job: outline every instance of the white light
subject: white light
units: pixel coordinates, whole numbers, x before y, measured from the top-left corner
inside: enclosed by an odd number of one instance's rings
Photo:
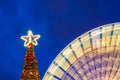
[[[39,33],[38,35],[33,35],[32,31],[30,30],[28,30],[28,35],[26,36],[21,36],[21,39],[25,41],[24,46],[26,47],[31,43],[36,46],[37,45],[38,45],[37,41],[40,37]]]

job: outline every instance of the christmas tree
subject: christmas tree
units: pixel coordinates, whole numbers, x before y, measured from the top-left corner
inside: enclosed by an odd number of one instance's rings
[[[37,41],[36,40],[40,38],[40,35],[34,35],[33,36],[32,31],[28,31],[28,35],[26,36],[22,36],[21,39],[23,39],[25,41],[24,46],[28,48],[27,49],[24,61],[24,66],[22,72],[22,74],[20,80],[40,80],[40,76],[38,71],[38,67],[36,57],[34,51],[34,45],[38,45]]]

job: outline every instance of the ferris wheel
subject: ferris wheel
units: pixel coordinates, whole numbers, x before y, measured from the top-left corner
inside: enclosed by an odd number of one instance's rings
[[[48,69],[44,77],[43,76],[43,80],[120,80],[120,23],[114,23],[110,24],[104,25],[89,31],[84,34],[80,36],[74,40],[62,50],[56,58],[52,63]]]

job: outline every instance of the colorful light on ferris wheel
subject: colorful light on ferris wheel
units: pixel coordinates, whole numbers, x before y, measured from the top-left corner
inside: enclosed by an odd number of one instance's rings
[[[59,54],[48,69],[43,79],[44,80],[120,80],[120,23],[114,23],[112,24],[104,25],[94,29],[80,36],[73,41],[59,53]]]

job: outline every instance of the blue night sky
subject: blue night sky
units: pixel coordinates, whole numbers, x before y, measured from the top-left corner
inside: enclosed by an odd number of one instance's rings
[[[120,20],[120,1],[118,0],[0,0],[0,76],[1,80],[19,80],[23,67],[24,61],[24,57],[26,52],[26,48],[23,46],[24,42],[20,38],[20,36],[25,35],[26,35],[28,30],[32,30],[34,35],[39,33],[41,35],[41,39],[38,40],[39,46],[35,47],[35,51],[38,62],[39,70],[42,79],[47,69],[51,63],[54,59],[64,47],[77,37],[89,30],[102,25],[115,22],[119,22]]]

